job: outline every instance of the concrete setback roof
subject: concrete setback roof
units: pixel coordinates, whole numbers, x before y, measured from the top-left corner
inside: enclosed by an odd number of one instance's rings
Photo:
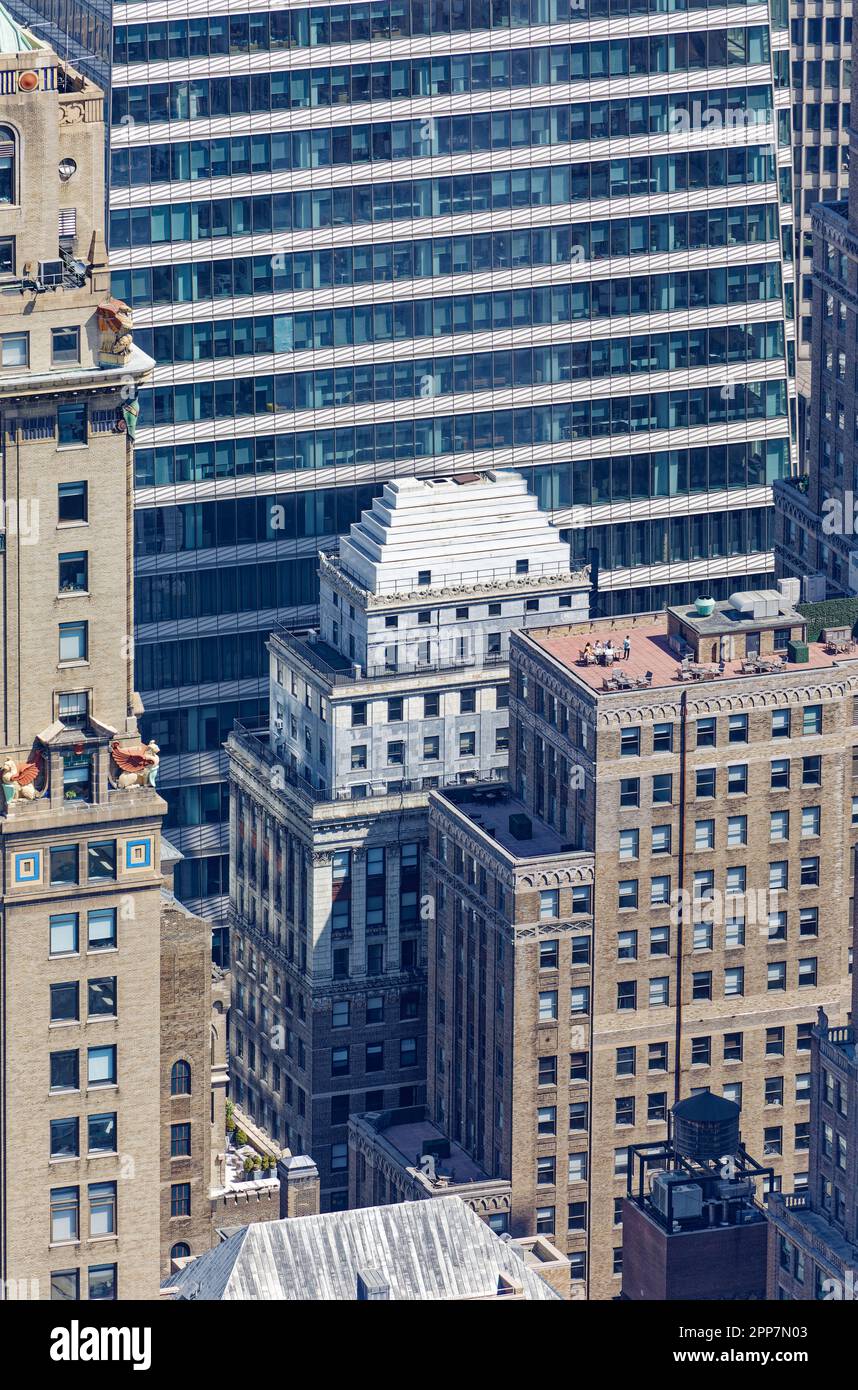
[[[170,1277],[163,1287],[182,1300],[267,1300],[356,1301],[358,1274],[388,1283],[390,1300],[435,1300],[492,1297],[497,1293],[501,1274],[519,1284],[526,1299],[551,1300],[560,1296],[531,1270],[513,1245],[499,1238],[456,1196],[248,1225]]]
[[[28,52],[42,47],[35,38],[18,24],[4,7],[0,4],[0,54],[9,55]]]
[[[528,561],[530,576],[570,574],[570,550],[539,506],[523,475],[510,470],[439,479],[401,478],[392,480],[339,544],[340,561],[373,594],[414,591],[421,571],[431,572],[431,588],[510,578],[519,562]]]

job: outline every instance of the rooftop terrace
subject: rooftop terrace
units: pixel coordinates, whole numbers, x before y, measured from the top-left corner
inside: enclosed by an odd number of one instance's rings
[[[858,655],[833,656],[824,643],[808,643],[808,662],[802,663],[788,660],[786,652],[777,654],[780,659],[770,672],[759,669],[760,664],[746,658],[724,661],[722,670],[714,663],[688,663],[685,670],[680,656],[668,637],[667,619],[665,615],[644,625],[630,625],[627,631],[632,646],[628,659],[615,660],[610,668],[598,664],[586,665],[580,656],[587,642],[594,648],[599,640],[604,645],[610,640],[620,650],[627,630],[610,622],[592,623],[586,631],[543,630],[527,633],[529,639],[571,672],[585,685],[600,694],[610,695],[636,688],[677,687],[739,678],[775,682],[785,674],[800,674],[804,671],[855,665]],[[620,681],[619,688],[604,683],[613,680]]]

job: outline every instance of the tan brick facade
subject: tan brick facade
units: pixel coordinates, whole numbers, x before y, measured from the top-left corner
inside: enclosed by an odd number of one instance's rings
[[[518,634],[511,648],[511,769],[517,797],[433,795],[430,848],[438,920],[429,943],[429,1100],[434,1119],[496,1174],[512,1178],[512,1235],[543,1230],[580,1265],[579,1293],[607,1299],[619,1292],[626,1146],[664,1138],[668,1107],[697,1088],[725,1091],[742,1102],[742,1140],[788,1190],[807,1165],[811,1028],[820,1004],[836,1019],[845,1019],[853,826],[851,765],[858,663],[847,661],[810,670],[794,664],[774,677],[722,674],[688,688],[662,683],[630,693],[603,693],[543,642]],[[786,890],[773,900],[769,887],[783,881]],[[777,784],[787,763],[789,786]]]

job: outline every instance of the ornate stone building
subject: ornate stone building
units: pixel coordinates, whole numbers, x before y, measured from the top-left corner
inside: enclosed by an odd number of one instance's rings
[[[697,1090],[711,1089],[740,1104],[743,1141],[773,1172],[772,1187],[794,1192],[807,1182],[811,1034],[818,1005],[845,1020],[852,845],[856,813],[850,753],[855,738],[858,661],[803,642],[805,626],[786,593],[745,595],[614,626],[581,625],[513,636],[510,652],[511,786],[437,790],[431,797],[429,862],[436,917],[429,934],[428,1105],[436,1124],[495,1176],[511,1180],[511,1233],[547,1233],[569,1256],[579,1295],[607,1299],[620,1292],[623,1212],[629,1146],[664,1137],[669,1106]],[[628,636],[631,652],[609,669],[584,663],[584,646]]]
[[[110,299],[104,236],[104,95],[0,12],[0,445],[3,467],[0,604],[3,679],[0,703],[2,898],[2,1288],[12,1298],[100,1299],[157,1297],[159,1279],[159,962],[162,877],[160,831],[165,805],[155,790],[157,748],[141,748],[132,659],[132,447],[135,388],[153,364],[131,341],[127,308]]]
[[[429,793],[433,787],[503,778],[508,758],[507,651],[511,629],[586,615],[587,577],[569,569],[569,552],[516,473],[426,481],[407,478],[392,482],[321,569],[320,630],[305,635],[279,630],[271,638],[271,724],[265,739],[237,730],[230,739],[232,789],[233,1035],[232,1064],[236,1101],[281,1144],[312,1154],[320,1170],[323,1210],[347,1206],[349,1181],[348,1120],[350,1113],[421,1105],[425,1099],[425,999],[423,858]]]

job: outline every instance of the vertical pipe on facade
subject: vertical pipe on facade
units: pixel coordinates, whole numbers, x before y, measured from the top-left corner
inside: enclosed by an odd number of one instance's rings
[[[682,1017],[682,985],[685,871],[686,758],[687,746],[687,690],[682,690],[680,697],[680,737],[678,846],[677,913],[676,917],[677,931],[675,986],[675,1047],[674,1070],[674,1103],[681,1099],[680,1081],[681,1073]]]

